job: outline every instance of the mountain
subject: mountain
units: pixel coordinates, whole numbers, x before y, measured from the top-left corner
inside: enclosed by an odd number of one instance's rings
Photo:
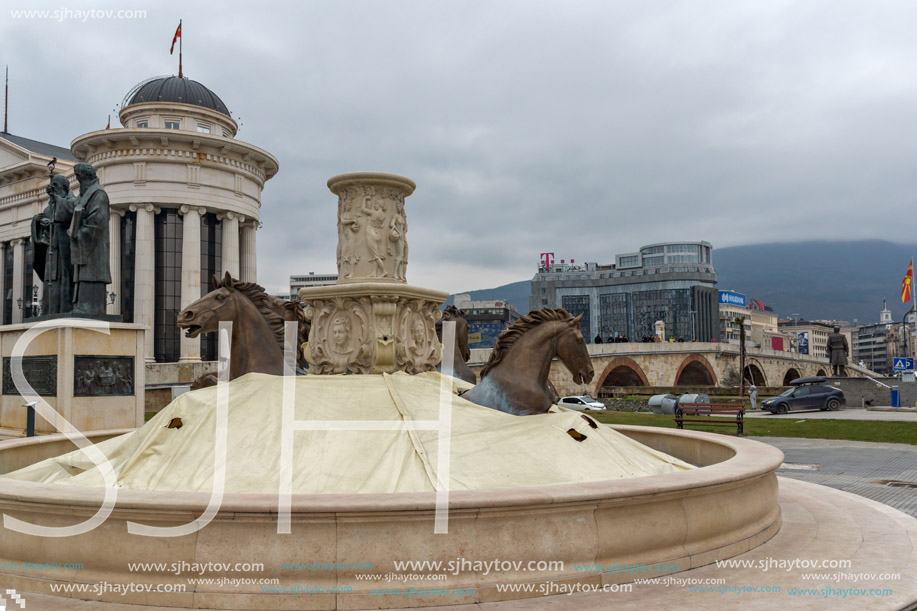
[[[911,258],[917,251],[917,246],[909,246],[878,240],[858,241],[816,241],[785,243],[771,243],[713,249],[713,261],[719,278],[718,289],[733,290],[770,306],[782,318],[789,318],[791,314],[799,314],[801,319],[833,319],[866,324],[877,322],[885,298],[895,320],[900,321],[910,308],[900,302],[901,284]],[[514,305],[521,314],[529,310],[530,282],[526,280],[488,289],[469,291],[473,299],[505,299]],[[453,303],[450,295],[447,305]]]
[[[804,319],[834,319],[865,324],[877,322],[885,298],[895,320],[900,321],[912,305],[904,306],[900,300],[902,281],[911,258],[917,251],[917,247],[876,240],[862,241],[822,241],[762,244],[714,249],[713,262],[719,277],[718,288],[722,290],[734,290],[771,306],[783,319],[796,312]]]
[[[529,300],[531,293],[530,281],[526,280],[503,285],[490,289],[482,289],[462,292],[470,293],[472,300],[504,300],[515,306],[520,314],[527,314],[529,311]],[[454,300],[454,295],[450,295],[444,305],[452,305]]]

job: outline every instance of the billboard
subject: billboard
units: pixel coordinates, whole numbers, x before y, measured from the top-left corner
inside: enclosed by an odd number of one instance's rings
[[[771,348],[776,351],[784,351],[784,338],[777,336],[771,336]]]
[[[799,354],[809,354],[809,332],[807,331],[805,332],[799,332],[797,335],[797,345]]]
[[[719,291],[719,303],[738,306],[745,308],[747,304],[745,295],[740,294],[729,291]]]

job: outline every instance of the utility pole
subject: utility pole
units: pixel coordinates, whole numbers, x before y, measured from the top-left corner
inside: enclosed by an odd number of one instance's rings
[[[744,390],[745,386],[745,365],[746,357],[745,334],[744,323],[746,318],[742,317],[735,317],[734,322],[739,325],[740,351],[740,396],[744,398],[745,392]]]
[[[4,117],[4,122],[3,133],[8,133],[8,65],[6,66],[5,87],[5,94]]]

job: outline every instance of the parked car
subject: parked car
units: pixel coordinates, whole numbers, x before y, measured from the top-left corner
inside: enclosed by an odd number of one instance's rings
[[[587,395],[581,396],[570,396],[564,397],[559,400],[558,405],[571,409],[586,411],[598,411],[606,409],[604,404]]]
[[[763,410],[769,411],[773,414],[784,414],[792,410],[837,410],[846,403],[844,393],[839,389],[825,384],[826,378],[822,376],[807,378],[800,378],[789,383],[795,387],[782,393],[778,396],[764,400],[761,404]]]

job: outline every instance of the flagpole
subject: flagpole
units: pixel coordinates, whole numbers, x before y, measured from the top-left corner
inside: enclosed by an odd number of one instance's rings
[[[179,37],[180,51],[179,57],[180,61],[179,64],[179,70],[178,77],[181,78],[183,77],[182,66],[182,50],[183,32],[181,32],[182,21],[180,18],[180,24],[179,29],[180,33]]]

